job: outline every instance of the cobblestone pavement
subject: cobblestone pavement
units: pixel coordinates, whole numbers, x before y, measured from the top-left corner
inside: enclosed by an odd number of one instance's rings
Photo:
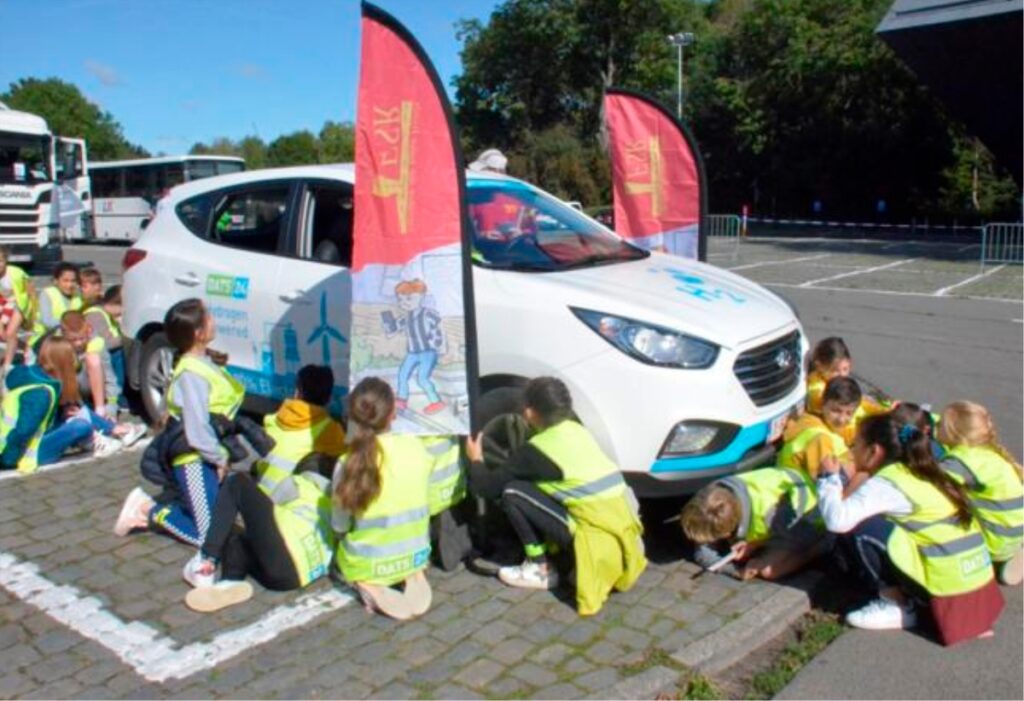
[[[723,643],[722,631],[780,623],[768,600],[785,594],[784,588],[765,583],[741,583],[715,575],[693,580],[694,567],[673,555],[651,565],[632,592],[614,595],[600,615],[584,619],[553,593],[518,590],[464,571],[448,574],[433,569],[427,574],[434,586],[434,605],[422,619],[402,624],[367,613],[337,585],[323,581],[303,593],[274,593],[258,588],[253,601],[211,615],[193,613],[182,604],[187,587],[179,575],[190,549],[155,533],[120,539],[109,532],[125,494],[138,483],[137,453],[0,482],[0,698],[30,698],[234,698],[487,698],[649,698],[682,682],[688,661],[716,656]]]

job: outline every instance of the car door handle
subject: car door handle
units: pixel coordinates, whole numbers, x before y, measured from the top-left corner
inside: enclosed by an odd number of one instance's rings
[[[182,276],[174,277],[175,282],[186,286],[193,287],[199,285],[200,281],[198,277],[195,273],[190,272]]]
[[[304,305],[309,305],[311,302],[304,298],[306,294],[305,290],[296,290],[289,294],[283,294],[279,295],[279,299],[289,304]]]

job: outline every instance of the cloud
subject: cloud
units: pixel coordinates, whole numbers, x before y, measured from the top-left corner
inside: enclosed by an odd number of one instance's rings
[[[107,65],[88,58],[85,62],[85,69],[99,80],[105,86],[112,87],[124,84],[117,71],[113,68]]]
[[[242,63],[237,68],[238,73],[244,78],[256,80],[264,79],[268,76],[266,70],[260,65],[253,63]]]

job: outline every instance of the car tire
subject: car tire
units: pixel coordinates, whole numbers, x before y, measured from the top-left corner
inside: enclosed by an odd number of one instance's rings
[[[512,413],[518,414],[522,413],[524,405],[524,391],[522,387],[507,386],[493,389],[483,393],[480,398],[477,408],[477,414],[480,427],[486,426],[490,421],[501,414]]]
[[[166,392],[173,370],[174,350],[163,332],[158,332],[148,338],[142,347],[139,371],[139,391],[148,424],[156,424],[163,419],[166,409]]]

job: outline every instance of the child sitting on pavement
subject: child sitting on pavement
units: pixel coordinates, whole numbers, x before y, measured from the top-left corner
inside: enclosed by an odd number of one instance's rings
[[[803,471],[776,467],[767,467],[719,479],[703,488],[683,506],[680,519],[684,535],[698,547],[694,558],[705,569],[731,551],[744,566],[722,570],[745,579],[759,577],[769,580],[781,578],[800,569],[831,546],[819,522],[814,488]]]
[[[829,456],[837,458],[842,462],[849,464],[848,450],[842,434],[851,423],[862,399],[862,393],[856,381],[849,377],[837,376],[828,381],[824,393],[820,415],[807,412],[788,420],[783,436],[783,444],[776,461],[778,466],[801,470],[812,480],[817,478],[822,458]],[[847,477],[853,477],[853,469],[849,466]]]
[[[843,339],[838,337],[830,337],[822,340],[812,349],[809,371],[807,377],[807,390],[806,409],[810,414],[821,415],[825,388],[830,380],[836,377],[847,377],[852,375],[853,363],[851,354]],[[863,417],[884,413],[898,405],[898,401],[887,403],[878,402],[862,393],[862,399],[852,421],[843,429],[843,437],[847,445],[851,445],[855,435],[856,425]]]

